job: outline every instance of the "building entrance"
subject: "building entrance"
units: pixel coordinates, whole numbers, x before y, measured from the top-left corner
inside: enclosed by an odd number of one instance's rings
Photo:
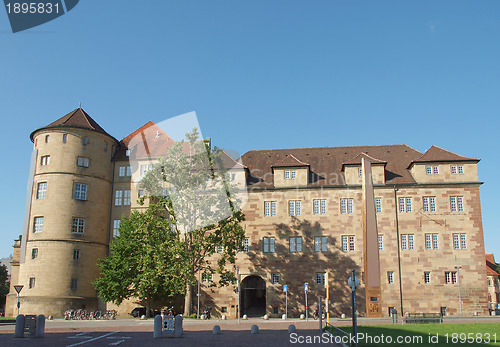
[[[256,275],[252,275],[247,277],[242,281],[240,286],[241,290],[240,303],[241,311],[241,315],[245,314],[249,317],[258,317],[262,316],[266,314],[266,286],[265,282],[261,277]]]

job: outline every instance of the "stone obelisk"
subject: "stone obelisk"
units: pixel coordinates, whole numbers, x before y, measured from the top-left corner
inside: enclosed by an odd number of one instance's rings
[[[363,205],[363,243],[364,247],[363,254],[365,279],[366,317],[382,317],[381,289],[380,282],[380,264],[379,259],[378,236],[374,192],[372,176],[371,162],[363,156],[362,161],[362,177]]]

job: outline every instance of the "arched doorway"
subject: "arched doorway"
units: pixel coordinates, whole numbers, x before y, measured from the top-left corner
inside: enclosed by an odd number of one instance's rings
[[[240,286],[241,290],[240,302],[241,314],[242,315],[246,314],[249,318],[250,317],[262,316],[266,314],[266,285],[264,280],[260,276],[252,275],[247,277],[242,281]]]

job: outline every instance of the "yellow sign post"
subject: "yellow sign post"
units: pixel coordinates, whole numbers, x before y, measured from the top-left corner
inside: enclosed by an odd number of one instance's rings
[[[326,272],[325,275],[325,279],[326,295],[325,310],[326,312],[327,324],[329,324],[329,320],[330,316],[329,311],[329,279],[328,272]]]

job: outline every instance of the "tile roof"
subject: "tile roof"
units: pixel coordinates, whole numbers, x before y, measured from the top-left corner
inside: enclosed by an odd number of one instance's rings
[[[487,270],[487,275],[490,276],[500,276],[500,275],[496,270],[496,265],[493,254],[486,254],[485,256],[486,260]]]
[[[36,132],[43,129],[52,128],[66,127],[79,128],[91,130],[101,133],[113,138],[111,135],[110,135],[95,121],[80,107],[72,111],[50,124],[44,127],[35,130],[30,134],[30,138],[33,142],[33,137]]]
[[[274,167],[296,167],[309,166],[309,164],[303,162],[297,159],[293,154],[290,154],[276,163],[271,166]]]
[[[308,186],[338,186],[345,185],[342,169],[344,164],[362,153],[387,163],[385,167],[386,184],[415,183],[407,168],[412,161],[421,157],[422,153],[406,145],[382,145],[377,146],[332,147],[314,148],[282,149],[264,150],[253,150],[246,153],[242,156],[243,164],[250,170],[249,187],[272,188],[273,184],[272,166],[292,154],[298,161],[309,164],[312,178]]]
[[[371,162],[373,164],[386,164],[387,162],[388,161],[381,160],[373,157],[363,152],[351,159],[343,163],[343,166],[348,165],[361,165],[362,158],[364,158]]]
[[[455,162],[472,161],[477,163],[481,159],[466,157],[462,156],[449,151],[439,147],[433,144],[420,158],[414,160],[410,163],[409,168],[415,163],[438,162]]]

